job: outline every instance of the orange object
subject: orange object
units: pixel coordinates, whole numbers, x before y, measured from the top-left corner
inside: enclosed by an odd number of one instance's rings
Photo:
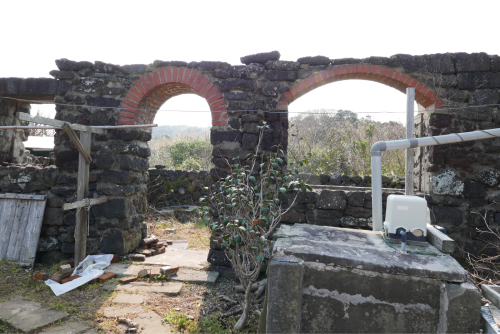
[[[114,255],[112,261],[111,259],[111,263],[117,263],[118,261],[118,256],[116,255]]]
[[[72,276],[65,278],[61,280],[61,284],[64,284],[65,283],[81,277],[80,275],[75,275],[73,276]]]
[[[121,284],[125,284],[133,282],[137,280],[137,277],[133,276],[128,276],[130,277],[125,277],[120,279],[119,281]]]
[[[104,282],[109,279],[113,278],[117,276],[115,273],[106,273],[93,280],[94,281],[101,283]]]

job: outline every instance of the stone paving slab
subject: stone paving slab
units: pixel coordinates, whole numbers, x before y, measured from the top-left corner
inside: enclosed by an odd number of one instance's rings
[[[21,298],[15,298],[0,304],[0,319],[17,329],[24,332],[33,332],[41,328],[68,317],[67,313],[62,311],[52,310],[41,306],[41,304]]]
[[[134,294],[120,293],[115,296],[112,301],[113,303],[122,304],[141,304],[145,301],[145,296],[143,295]]]
[[[154,334],[167,333],[171,333],[171,329],[170,325],[162,323],[162,319],[159,315],[152,311],[140,314],[132,320],[138,323],[138,328],[141,334]]]
[[[103,270],[106,273],[110,272],[115,273],[118,277],[137,276],[138,272],[144,269],[148,270],[152,267],[149,265],[136,265],[120,263],[113,263]]]
[[[208,251],[202,250],[167,249],[165,253],[149,257],[147,257],[143,264],[166,266],[169,265],[173,267],[177,266],[181,267],[196,268],[202,268],[208,266],[209,264],[207,261]]]
[[[103,312],[104,316],[109,318],[118,316],[122,315],[139,313],[143,312],[143,309],[139,306],[137,305],[133,305],[135,306],[119,307],[107,307],[103,309]]]
[[[43,332],[43,334],[71,334],[90,333],[84,331],[88,330],[88,327],[80,323],[74,322],[68,322],[60,326],[59,326]]]
[[[105,285],[101,288],[108,290],[112,290],[123,291],[127,290],[132,291],[144,292],[163,293],[169,295],[178,295],[182,287],[182,283],[171,282],[157,283],[137,282],[133,282],[125,285],[109,284]]]
[[[194,284],[215,284],[216,281],[219,275],[219,272],[213,271],[196,270],[183,268],[180,268],[176,275],[169,276],[172,281],[179,281],[186,282]]]

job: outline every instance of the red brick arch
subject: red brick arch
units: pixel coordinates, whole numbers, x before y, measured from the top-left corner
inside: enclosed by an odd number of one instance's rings
[[[212,126],[224,126],[228,124],[227,117],[228,119],[227,110],[225,106],[226,102],[217,87],[205,76],[201,73],[193,69],[182,67],[169,66],[156,69],[142,77],[133,84],[121,104],[121,108],[125,110],[119,113],[119,117],[118,124],[122,125],[137,124],[152,124],[154,120],[156,113],[159,109],[169,98],[183,94],[195,94],[206,99],[212,113]]]
[[[415,101],[425,108],[434,104],[436,108],[442,108],[442,100],[437,94],[424,84],[396,70],[381,66],[362,64],[356,65],[344,65],[338,66],[313,74],[302,81],[294,85],[280,97],[280,106],[286,106],[304,94],[327,83],[350,79],[368,80],[378,82],[389,86],[395,88],[404,93],[406,92],[406,88],[411,87],[415,88]]]

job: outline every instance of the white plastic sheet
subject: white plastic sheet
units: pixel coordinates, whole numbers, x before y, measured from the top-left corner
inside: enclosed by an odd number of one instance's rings
[[[81,277],[69,282],[62,284],[56,282],[50,279],[45,282],[52,290],[56,296],[58,296],[74,289],[100,276],[104,273],[103,269],[109,266],[112,260],[114,255],[110,254],[105,254],[103,255],[90,255],[85,258],[75,269],[72,275],[80,275]]]

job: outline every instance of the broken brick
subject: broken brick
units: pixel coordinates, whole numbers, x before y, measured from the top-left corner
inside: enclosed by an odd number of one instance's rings
[[[68,264],[72,267],[74,267],[75,266],[74,259],[70,259],[67,261],[67,265]]]
[[[156,244],[156,248],[159,249],[163,247],[164,245],[164,243],[163,242],[159,242]]]
[[[64,264],[66,265],[62,265],[58,267],[58,271],[61,273],[65,274],[67,273],[71,273],[73,271],[70,264]]]
[[[142,249],[147,249],[148,247],[148,246],[144,244],[145,245],[140,245],[139,248]]]
[[[70,274],[72,273],[64,273],[58,272],[52,276],[52,280],[55,281],[59,283],[61,283],[62,279],[66,278],[72,275]]]
[[[129,260],[134,261],[145,261],[145,257],[147,256],[140,254],[133,254],[129,255]]]
[[[150,277],[156,277],[161,275],[160,268],[158,267],[153,267],[151,268],[149,273]]]
[[[73,276],[72,276],[65,278],[61,280],[61,284],[63,284],[73,280],[82,277],[79,275],[75,275]]]
[[[137,277],[131,276],[127,277],[124,277],[119,280],[120,283],[123,284],[127,284],[133,282],[137,280]]]
[[[173,240],[167,240],[167,245],[172,245],[173,244]]]
[[[49,277],[49,275],[47,273],[43,272],[39,273],[37,273],[34,275],[35,279],[41,280],[45,280],[44,281],[48,279]]]
[[[105,282],[106,281],[117,276],[115,273],[114,273],[108,272],[110,273],[106,273],[100,276],[93,280],[99,283]]]
[[[166,252],[166,248],[164,247],[160,247],[162,248],[158,249],[158,253],[165,253]]]
[[[140,255],[141,254],[145,256],[149,256],[148,257],[152,255],[152,252],[149,250],[144,250],[140,251]]]
[[[178,265],[177,267],[165,266],[167,267],[162,267],[160,268],[160,272],[164,275],[172,275],[177,273],[179,269]]]
[[[117,263],[118,261],[118,256],[116,255],[114,255],[111,261],[111,263]]]

